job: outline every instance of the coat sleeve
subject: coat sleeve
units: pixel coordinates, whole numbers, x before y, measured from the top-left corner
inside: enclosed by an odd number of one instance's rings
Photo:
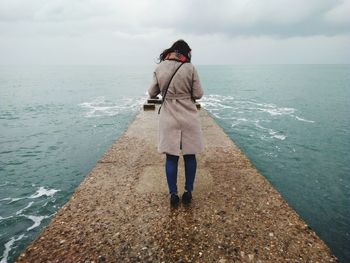
[[[202,86],[201,85],[198,74],[196,69],[195,67],[193,71],[192,82],[192,94],[194,98],[194,99],[198,99],[202,98],[203,94]]]
[[[154,72],[152,82],[148,90],[148,95],[149,93],[150,98],[153,98],[157,96],[160,92],[160,90],[156,74],[156,72]]]

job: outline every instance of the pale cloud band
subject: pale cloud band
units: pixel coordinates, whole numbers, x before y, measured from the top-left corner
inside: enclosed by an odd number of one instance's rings
[[[205,0],[179,0],[175,1],[161,0],[117,0],[53,0],[49,1],[39,0],[0,0],[0,47],[7,62],[26,62],[26,59],[20,58],[19,53],[23,53],[27,50],[36,54],[38,59],[43,55],[54,63],[65,63],[65,54],[70,54],[67,63],[73,63],[71,54],[80,63],[85,63],[83,56],[95,57],[89,63],[112,63],[115,56],[123,59],[122,53],[127,51],[145,62],[151,58],[139,51],[147,49],[156,53],[178,38],[186,38],[200,52],[208,53],[212,45],[220,47],[224,54],[232,53],[232,48],[240,52],[248,46],[258,53],[280,49],[281,57],[272,56],[271,63],[286,59],[287,64],[290,60],[289,52],[294,51],[296,56],[302,58],[313,45],[318,45],[322,52],[331,52],[332,48],[336,48],[339,53],[316,59],[315,62],[345,63],[350,54],[342,48],[349,44],[350,30],[350,0],[243,0],[236,1],[228,0],[213,1]],[[64,55],[59,59],[46,53],[55,48]],[[239,56],[234,51],[230,61],[224,63],[234,63]],[[221,63],[217,60],[203,61],[203,63]],[[312,57],[310,60],[300,59],[306,63],[314,61]],[[27,59],[29,64],[34,58],[29,55]],[[254,59],[247,58],[246,60],[254,64]],[[124,61],[135,61],[132,57]],[[256,59],[255,63],[261,63],[261,59]],[[110,59],[105,58],[109,51]],[[245,62],[243,58],[237,62]],[[296,52],[299,45],[300,53]],[[79,47],[80,42],[84,48]],[[283,49],[286,53],[283,57]],[[98,51],[99,55],[93,54]]]

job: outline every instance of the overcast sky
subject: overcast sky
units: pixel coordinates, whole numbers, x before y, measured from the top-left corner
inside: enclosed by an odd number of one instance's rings
[[[193,50],[193,63],[198,64],[223,64],[316,63],[350,63],[350,0],[178,0],[174,1],[162,0],[0,0],[0,64],[153,64],[161,51],[169,46],[176,40],[181,38],[187,41]]]

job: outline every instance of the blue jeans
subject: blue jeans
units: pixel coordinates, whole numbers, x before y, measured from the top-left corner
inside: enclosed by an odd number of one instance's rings
[[[175,193],[173,194],[177,194],[177,180],[178,162],[179,156],[172,155],[168,154],[166,154],[166,163],[165,165],[167,181],[170,194]],[[197,165],[196,158],[194,154],[191,154],[187,155],[183,155],[185,166],[185,190],[191,192],[193,191],[193,186],[195,178],[196,171]]]

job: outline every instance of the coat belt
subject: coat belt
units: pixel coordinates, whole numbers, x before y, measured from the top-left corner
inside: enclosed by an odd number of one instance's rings
[[[164,99],[187,99],[191,98],[191,95],[189,94],[166,94],[166,98]]]

